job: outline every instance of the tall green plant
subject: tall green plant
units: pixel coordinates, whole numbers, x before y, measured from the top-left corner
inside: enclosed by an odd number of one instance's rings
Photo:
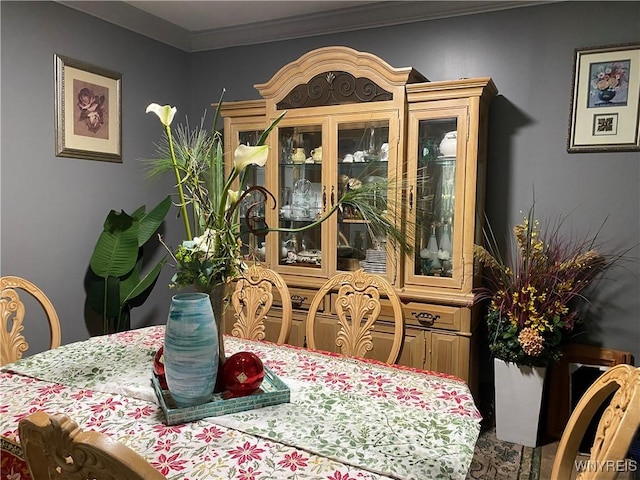
[[[152,290],[163,266],[166,262],[166,258],[162,259],[145,274],[142,273],[144,263],[143,246],[160,227],[171,205],[171,200],[168,196],[147,214],[144,204],[130,215],[123,211],[117,212],[111,209],[104,223],[104,228],[97,241],[90,262],[91,273],[87,291],[88,306],[103,317],[103,333],[122,331],[130,329],[130,309],[142,305]]]

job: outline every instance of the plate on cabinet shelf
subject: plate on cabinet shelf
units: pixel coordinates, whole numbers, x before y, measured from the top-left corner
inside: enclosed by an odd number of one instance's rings
[[[385,274],[386,272],[386,264],[367,262],[369,261],[360,261],[360,265],[365,271],[366,272],[370,273]]]
[[[321,251],[319,250],[306,250],[304,251],[298,252],[297,256],[303,258],[307,258],[312,259],[321,258]]]

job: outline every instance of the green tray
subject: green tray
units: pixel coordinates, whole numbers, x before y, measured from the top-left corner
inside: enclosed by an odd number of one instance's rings
[[[287,385],[274,373],[268,367],[264,367],[265,373],[264,379],[259,390],[247,396],[222,399],[223,393],[212,394],[209,402],[199,405],[181,408],[176,405],[169,391],[162,389],[158,378],[155,374],[151,377],[153,386],[165,416],[167,425],[173,425],[197,420],[207,417],[212,417],[241,412],[273,405],[290,402],[290,391]]]

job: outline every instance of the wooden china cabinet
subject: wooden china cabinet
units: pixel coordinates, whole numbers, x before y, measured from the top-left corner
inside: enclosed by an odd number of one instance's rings
[[[339,46],[316,49],[281,68],[267,83],[255,85],[263,99],[223,104],[225,145],[254,144],[268,124],[286,109],[286,115],[269,136],[270,154],[266,167],[251,167],[249,184],[265,186],[277,198],[277,208],[255,207],[268,226],[295,228],[311,223],[330,209],[350,182],[375,182],[381,178],[393,180],[397,187],[384,192],[388,213],[405,231],[415,248],[411,256],[397,250],[383,238],[374,238],[357,212],[344,209],[313,229],[294,234],[275,232],[263,237],[245,233],[246,253],[285,277],[294,302],[294,323],[290,343],[305,347],[304,326],[308,307],[318,287],[337,272],[361,269],[385,276],[395,286],[404,304],[406,324],[405,344],[399,364],[456,375],[469,383],[473,391],[477,386],[476,328],[478,324],[477,308],[472,307],[474,279],[473,243],[480,240],[483,213],[487,118],[489,102],[497,92],[490,78],[430,82],[413,68],[394,68],[374,55]],[[329,301],[318,312],[321,328],[317,338],[318,348],[335,351],[336,322]],[[389,305],[375,331],[375,346],[392,341],[392,326],[384,322],[392,313]],[[384,360],[385,353],[374,348],[369,357]],[[226,148],[230,165],[233,148]],[[226,328],[230,331],[232,320],[227,317]]]

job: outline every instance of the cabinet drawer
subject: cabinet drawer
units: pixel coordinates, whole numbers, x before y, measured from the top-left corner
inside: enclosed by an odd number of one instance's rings
[[[291,297],[292,306],[293,310],[308,311],[311,303],[315,294],[315,291],[301,288],[290,287],[289,290]],[[274,298],[273,305],[276,307],[281,307],[282,303],[278,292],[274,290]],[[325,305],[328,297],[325,297],[320,303],[318,309],[319,313],[325,311]]]
[[[430,327],[454,331],[459,331],[461,327],[461,309],[456,307],[428,304],[415,302],[402,303],[404,312],[405,322],[407,326],[423,327]],[[393,321],[393,307],[387,298],[380,299],[381,307],[379,318],[380,320]],[[336,314],[334,306],[336,294],[331,294],[331,302],[330,313]]]
[[[406,324],[413,326],[431,327],[456,331],[460,330],[461,324],[461,309],[456,307],[410,302],[404,305],[405,319]]]
[[[420,303],[418,302],[409,302],[403,305],[406,326],[430,327],[455,331],[460,330],[461,322],[461,308],[455,307]],[[392,320],[393,316],[393,309],[391,303],[386,299],[381,299],[381,310],[380,319]]]

